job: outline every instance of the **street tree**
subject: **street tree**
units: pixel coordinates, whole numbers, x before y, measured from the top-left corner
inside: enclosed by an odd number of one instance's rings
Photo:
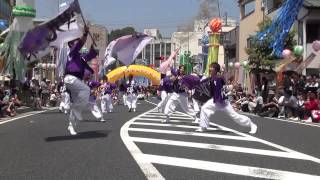
[[[132,27],[125,27],[125,28],[113,30],[109,33],[108,38],[109,42],[110,42],[120,37],[127,35],[131,35],[136,33],[136,30]]]

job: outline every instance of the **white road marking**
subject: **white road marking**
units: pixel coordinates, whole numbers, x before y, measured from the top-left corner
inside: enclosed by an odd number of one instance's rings
[[[32,116],[37,114],[41,114],[41,113],[55,109],[54,107],[53,109],[43,110],[45,111],[30,112],[30,115],[29,113],[25,115],[20,116],[18,117],[3,121],[0,122],[0,125],[3,124],[18,120],[26,117]]]
[[[144,138],[136,137],[131,137],[130,139],[135,142],[145,143],[158,144],[173,146],[189,147],[203,149],[207,149],[223,151],[235,152],[251,154],[267,156],[279,157],[286,158],[294,159],[305,160],[305,157],[299,156],[295,154],[286,152],[279,151],[267,150],[251,148],[239,147],[235,146],[221,145],[214,144],[200,143],[189,142],[181,141],[168,140],[164,139]]]
[[[140,154],[140,158],[144,160],[144,162],[149,162],[157,164],[161,164],[165,165],[181,167],[204,170],[216,172],[246,176],[261,178],[270,179],[293,180],[293,179],[314,180],[319,180],[320,176],[306,174],[286,171],[277,170],[257,167],[239,165],[222,163],[213,162],[198,160],[171,157],[147,154]]]
[[[294,124],[298,124],[308,126],[316,127],[320,127],[320,124],[312,123],[308,123],[299,121],[295,121],[283,119],[275,118],[266,117],[262,117],[257,115],[248,113],[240,112],[240,114],[243,114],[248,116],[259,117],[265,120],[273,120],[277,121],[288,122]]]
[[[236,134],[237,136],[224,135],[181,131],[162,130],[158,129],[140,128],[134,128],[129,125],[140,125],[153,126],[189,128],[191,129],[195,128],[192,116],[179,112],[174,112],[178,120],[170,120],[170,122],[179,122],[190,123],[190,127],[183,125],[152,123],[154,122],[158,122],[164,119],[162,114],[158,113],[156,109],[154,109],[134,118],[126,123],[121,129],[121,137],[134,158],[148,179],[164,179],[160,173],[151,163],[173,166],[176,166],[231,174],[247,176],[270,179],[319,179],[320,177],[308,174],[271,169],[239,165],[204,161],[189,159],[172,157],[147,154],[143,154],[135,143],[135,142],[146,143],[159,144],[171,146],[177,146],[193,148],[210,149],[215,150],[254,154],[260,155],[313,161],[320,164],[320,160],[316,158],[290,149],[237,131],[217,124],[211,123],[209,124],[216,126],[221,130],[229,131]],[[196,136],[208,138],[218,138],[239,140],[259,142],[275,148],[282,151],[258,149],[242,147],[220,145],[191,142],[169,140],[163,139],[155,139],[139,137],[130,137],[128,132],[135,132],[154,133],[179,135]]]
[[[165,119],[157,118],[159,119],[151,118],[137,118],[137,121],[143,121],[141,120],[148,121],[161,122],[163,122],[161,121]],[[195,121],[185,120],[170,120],[169,123],[172,122],[179,122],[184,123],[197,124],[198,126],[198,123],[193,122]]]
[[[170,119],[178,119],[176,118],[189,120],[194,120],[194,118],[184,117],[170,116]],[[166,116],[161,116],[149,115],[144,115],[140,117],[153,118],[160,118],[163,117],[162,118]]]
[[[137,128],[130,128],[128,129],[129,131],[140,132],[156,133],[161,134],[171,134],[180,135],[195,136],[213,138],[217,138],[235,140],[252,141],[256,141],[251,138],[242,137],[236,136],[223,135],[215,134],[203,133],[191,132],[181,131],[163,130],[155,129]]]
[[[275,148],[279,149],[283,151],[292,153],[296,155],[296,156],[300,156],[306,158],[304,159],[309,160],[320,164],[320,159],[317,158],[303,153],[298,152],[280,145],[274,143],[261,139],[257,138],[253,136],[247,135],[249,134],[242,133],[226,127],[213,123],[210,123],[211,125],[220,127],[220,128],[225,130],[228,131],[232,132],[241,136],[247,137],[248,138],[252,138],[256,141]],[[259,126],[258,129],[259,131]]]
[[[145,123],[139,122],[135,122],[131,124],[133,125],[137,125],[152,126],[168,127],[171,127],[184,128],[189,129],[196,129],[200,128],[198,126],[182,125],[171,124],[157,123]],[[218,128],[208,128],[208,130],[213,130],[211,131],[217,130],[221,130]]]
[[[153,163],[149,162],[145,161],[141,155],[143,155],[143,154],[139,148],[138,148],[134,142],[130,140],[130,137],[128,133],[129,126],[137,119],[135,118],[134,118],[130,120],[121,127],[120,134],[122,140],[133,157],[138,164],[141,169],[145,175],[148,180],[163,180],[165,179],[160,173],[152,164]],[[147,114],[148,112],[144,113],[142,114]]]

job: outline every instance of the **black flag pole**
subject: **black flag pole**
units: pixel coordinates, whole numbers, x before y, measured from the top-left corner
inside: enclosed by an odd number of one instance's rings
[[[77,9],[81,12],[79,12],[84,23],[84,26],[88,27],[83,15],[80,5],[78,0],[74,0],[74,1],[76,4],[75,5],[80,9]],[[90,36],[95,47],[97,47],[97,45],[90,31],[88,32]]]

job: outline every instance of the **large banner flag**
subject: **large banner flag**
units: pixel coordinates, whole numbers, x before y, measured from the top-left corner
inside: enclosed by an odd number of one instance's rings
[[[63,33],[58,32],[64,32],[70,30],[70,25],[74,22],[74,18],[75,18],[77,14],[81,14],[80,6],[78,0],[73,1],[69,7],[57,16],[56,17],[37,26],[27,32],[21,42],[19,46],[19,50],[24,56],[35,55],[41,51],[43,51],[50,46],[50,43],[57,41],[62,41],[66,41],[63,37],[69,37],[69,32]],[[62,29],[63,27],[67,29]],[[71,41],[71,36],[70,39]]]
[[[161,63],[159,71],[163,74],[166,74],[168,70],[169,72],[170,70],[173,65],[174,59],[177,55],[179,52],[181,48],[180,47],[178,48],[173,52],[171,54],[167,60],[165,62]]]
[[[115,42],[112,41],[109,45],[106,50],[106,56],[105,60],[104,65],[110,65],[113,61],[114,63],[115,59],[110,58],[116,55],[119,60],[127,66],[128,65],[132,64],[132,63],[142,51],[144,48],[153,38],[145,34],[136,34],[134,35],[129,35],[123,36],[115,40]]]

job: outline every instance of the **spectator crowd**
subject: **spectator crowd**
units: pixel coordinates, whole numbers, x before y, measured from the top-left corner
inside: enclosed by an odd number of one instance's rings
[[[320,109],[319,105],[320,93],[320,79],[315,75],[311,75],[305,76],[294,73],[289,74],[284,72],[282,86],[276,87],[274,81],[269,80],[263,76],[261,85],[255,87],[254,93],[250,94],[245,92],[240,84],[234,84],[230,79],[228,83],[228,97],[235,109],[239,111],[252,113],[264,117],[273,117],[291,120],[294,121],[301,121],[311,123],[318,123],[320,120]]]

